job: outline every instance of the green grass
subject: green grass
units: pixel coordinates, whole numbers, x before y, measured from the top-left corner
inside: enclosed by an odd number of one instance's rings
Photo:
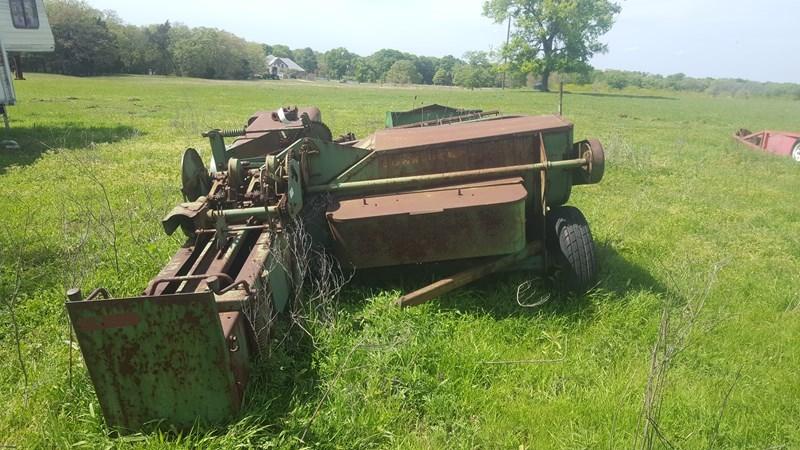
[[[0,445],[24,448],[102,447],[187,448],[310,447],[337,448],[626,448],[634,444],[662,308],[670,304],[676,322],[684,305],[693,305],[708,286],[709,296],[685,348],[671,363],[658,426],[664,437],[676,448],[799,448],[800,386],[800,269],[800,165],[738,146],[729,137],[736,128],[799,129],[800,101],[716,98],[667,92],[631,93],[576,93],[565,96],[566,115],[576,123],[576,137],[599,137],[607,146],[607,174],[602,185],[576,188],[571,202],[588,216],[600,251],[601,283],[584,297],[554,297],[540,309],[520,308],[514,298],[524,274],[495,277],[419,308],[401,312],[390,304],[401,292],[361,283],[344,294],[334,326],[313,328],[314,340],[290,339],[274,349],[273,358],[259,362],[243,419],[227,427],[183,433],[158,432],[116,439],[105,427],[79,352],[70,350],[63,291],[78,283],[87,291],[102,284],[117,296],[136,295],[181,243],[161,235],[159,218],[179,200],[179,160],[184,147],[195,146],[208,156],[201,130],[239,126],[252,112],[287,105],[317,105],[336,135],[352,130],[361,136],[382,125],[384,112],[432,103],[524,113],[553,113],[557,108],[557,95],[512,90],[408,89],[348,85],[271,82],[217,82],[154,77],[72,78],[31,74],[27,81],[17,83],[20,105],[11,109],[13,130],[0,136],[19,140],[21,150],[0,150],[0,295],[9,299],[19,261],[21,286],[15,308],[28,381],[24,382],[8,306],[0,313]]]

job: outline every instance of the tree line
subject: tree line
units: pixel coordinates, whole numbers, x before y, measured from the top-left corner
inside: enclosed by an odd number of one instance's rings
[[[168,22],[145,26],[128,25],[113,11],[99,11],[82,0],[47,0],[45,4],[56,44],[54,53],[23,55],[23,66],[28,70],[79,76],[115,74],[144,74],[171,75],[215,79],[255,79],[267,74],[266,55],[291,58],[313,76],[327,79],[410,84],[456,85],[469,88],[499,86],[502,80],[495,54],[487,52],[469,52],[462,58],[447,56],[440,58],[415,55],[391,49],[382,49],[365,58],[340,47],[321,53],[310,48],[292,49],[285,45],[271,45],[249,42],[226,31],[204,27],[194,27]]]
[[[714,95],[756,95],[800,97],[800,85],[784,83],[760,83],[743,80],[725,80],[689,77],[683,74],[664,76],[645,73],[613,70],[596,71],[587,63],[590,55],[606,50],[596,39],[610,27],[619,8],[605,0],[581,0],[587,5],[566,15],[571,20],[563,24],[564,10],[548,10],[550,3],[524,0],[493,0],[485,2],[484,15],[496,21],[513,20],[515,25],[510,44],[497,52],[472,51],[459,58],[451,55],[440,57],[420,56],[392,49],[382,49],[368,56],[361,56],[341,47],[322,52],[309,48],[292,49],[286,45],[253,43],[222,30],[167,22],[145,26],[128,25],[113,11],[99,11],[82,0],[45,0],[46,8],[56,42],[55,53],[23,55],[23,66],[26,70],[82,76],[113,74],[150,74],[183,76],[214,79],[255,79],[268,74],[266,55],[291,58],[313,76],[328,79],[375,83],[450,85],[464,88],[543,86],[559,81],[612,89],[631,87],[708,93]],[[575,17],[584,17],[583,34],[569,31],[577,26]],[[530,20],[531,10],[550,22]],[[573,35],[582,35],[582,39],[569,39]]]
[[[613,70],[594,71],[585,76],[578,75],[564,76],[566,80],[580,84],[592,84],[620,90],[628,87],[657,90],[668,90],[704,93],[714,96],[730,96],[743,97],[750,96],[789,97],[800,100],[800,84],[790,83],[758,82],[741,79],[732,79],[698,78],[679,73],[666,76],[642,72]]]
[[[266,71],[266,63],[261,45],[247,41],[222,30],[202,27],[192,28],[179,24],[166,23],[146,26],[127,25],[114,11],[99,11],[81,0],[50,0],[45,2],[47,13],[55,39],[55,53],[23,55],[23,66],[30,70],[81,76],[125,73],[132,74],[152,74],[185,76],[216,79],[246,79]]]

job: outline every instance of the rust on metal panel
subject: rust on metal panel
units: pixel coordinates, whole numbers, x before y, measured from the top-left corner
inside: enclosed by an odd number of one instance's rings
[[[283,121],[275,111],[261,111],[254,114],[248,121],[248,125],[245,129],[245,134],[237,139],[233,145],[234,147],[242,145],[248,142],[259,138],[270,132],[292,130],[300,130],[305,127],[300,117],[304,114],[308,114],[310,120],[316,122],[321,121],[321,113],[319,109],[315,107],[303,108],[288,111],[285,116],[288,120]]]
[[[380,131],[357,146],[363,148],[374,149],[374,160],[366,167],[348,175],[349,179],[356,181],[383,178],[394,178],[529,164],[538,162],[539,147],[547,135],[572,135],[572,123],[555,116],[539,116],[535,117],[515,117],[426,128],[404,129],[392,129]],[[565,147],[551,149],[555,154],[554,159],[566,159],[570,158],[571,144],[565,140]]]
[[[422,146],[426,147],[450,143],[469,141],[479,141],[485,139],[495,140],[513,135],[531,135],[549,131],[557,131],[572,128],[572,123],[555,116],[536,116],[532,117],[514,117],[502,119],[454,124],[445,126],[403,129],[389,129],[376,132],[371,149],[381,151],[399,149],[408,149]]]
[[[79,320],[76,327],[79,331],[86,332],[90,332],[107,329],[122,328],[138,325],[141,319],[137,314],[131,313],[125,313],[121,314],[112,314],[104,316],[101,318],[84,318]]]
[[[200,236],[195,240],[194,245],[187,245],[182,248],[173,256],[171,260],[159,273],[154,280],[168,278],[172,278],[187,275],[199,256],[202,250],[211,239],[211,236]],[[177,283],[171,283],[169,284],[161,284],[153,291],[153,295],[161,295],[169,293],[174,293],[177,288]],[[153,287],[153,281],[148,284],[146,292],[150,292]]]
[[[484,169],[496,167],[520,165],[537,162],[530,151],[538,145],[534,135],[520,135],[499,141],[485,142],[470,142],[445,144],[434,148],[422,147],[375,152],[377,156],[373,164],[376,178],[390,178]],[[355,175],[351,179],[358,180],[360,175]]]
[[[230,358],[230,370],[233,375],[239,399],[243,398],[249,376],[250,361],[251,353],[250,337],[247,331],[246,319],[242,313],[235,311],[219,313],[219,317],[223,333],[223,337],[227,345]]]
[[[223,335],[226,339],[234,333],[237,322],[240,318],[241,313],[236,311],[229,312],[221,313],[220,312],[219,316],[222,328]]]
[[[255,244],[250,251],[234,282],[246,282],[251,286],[256,286],[259,278],[264,269],[264,265],[267,259],[271,245],[271,235],[267,232],[261,232]]]
[[[341,260],[358,268],[381,267],[507,254],[519,252],[525,246],[525,201],[528,195],[520,177],[492,182],[460,185],[421,191],[406,192],[390,195],[357,198],[339,201],[329,209],[327,217],[335,243],[335,249]],[[414,233],[414,245],[409,245],[408,232]]]
[[[321,123],[321,113],[318,108],[312,107],[310,108],[283,108],[277,111],[262,111],[257,113],[250,118],[242,136],[237,137],[228,149],[229,153],[239,158],[255,157],[278,152],[284,149],[304,135],[306,125],[301,118],[306,113],[311,123]]]
[[[374,218],[384,216],[404,214],[415,215],[441,212],[447,209],[454,209],[487,206],[517,202],[525,198],[527,194],[520,177],[502,180],[481,182],[433,189],[414,191],[391,195],[369,197],[338,201],[338,208],[329,214],[329,218],[334,221],[343,221]]]
[[[136,323],[121,327],[75,327],[76,335],[108,425],[134,431],[149,421],[164,419],[177,426],[190,426],[198,420],[216,423],[224,421],[239,409],[241,398],[231,360],[239,356],[230,352],[230,346],[223,338],[220,319],[211,293],[90,301],[69,302],[66,306],[73,324],[119,324],[137,316]]]

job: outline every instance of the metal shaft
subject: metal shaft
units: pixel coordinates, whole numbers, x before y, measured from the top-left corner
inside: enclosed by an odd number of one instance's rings
[[[237,209],[217,211],[209,211],[209,217],[214,218],[221,215],[225,218],[227,223],[243,222],[252,217],[258,220],[265,220],[271,216],[274,216],[278,214],[278,206],[271,206],[269,207],[257,207],[241,209]]]
[[[539,241],[528,244],[527,248],[519,253],[499,258],[489,263],[472,268],[445,279],[439,281],[404,296],[397,300],[396,304],[401,307],[408,307],[417,306],[432,300],[454,290],[492,274],[496,273],[523,260],[528,257],[538,254],[542,249],[542,245]]]
[[[372,180],[339,183],[311,186],[307,188],[307,192],[312,193],[356,191],[390,187],[426,187],[440,182],[465,180],[472,178],[479,178],[502,175],[518,174],[533,171],[561,168],[577,168],[587,165],[587,159],[580,158],[571,160],[553,161],[523,165],[494,168],[426,175]]]

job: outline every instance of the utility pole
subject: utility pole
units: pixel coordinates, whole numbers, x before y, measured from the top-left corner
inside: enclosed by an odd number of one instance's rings
[[[507,50],[510,40],[511,19],[511,15],[509,15],[508,20],[507,37],[506,46],[504,50],[504,69],[502,83],[502,89],[504,90],[506,86],[506,80],[508,69],[507,65],[508,59],[505,54]]]

